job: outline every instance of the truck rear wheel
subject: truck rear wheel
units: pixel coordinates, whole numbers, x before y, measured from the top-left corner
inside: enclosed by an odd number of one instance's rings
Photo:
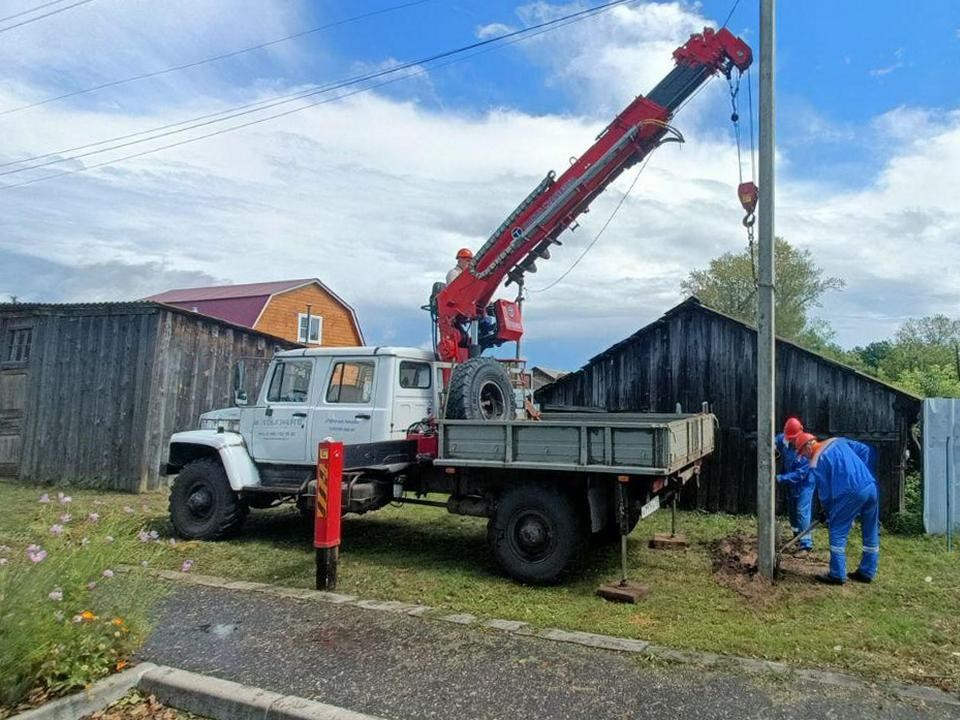
[[[237,533],[246,518],[247,508],[230,486],[222,466],[218,460],[213,458],[202,458],[194,461],[185,466],[175,480],[170,494],[169,507],[171,521],[176,532],[181,537],[190,539],[211,540],[221,539]]]
[[[529,484],[510,488],[502,496],[488,525],[488,541],[499,565],[508,575],[517,580],[533,584],[545,584],[556,582],[562,574],[577,564],[586,541],[587,532],[582,515],[571,496],[557,487]]]
[[[507,372],[501,363],[491,358],[480,357],[471,359],[456,366],[453,370],[448,388],[445,416],[449,419],[482,420],[513,420],[515,416],[514,392]]]

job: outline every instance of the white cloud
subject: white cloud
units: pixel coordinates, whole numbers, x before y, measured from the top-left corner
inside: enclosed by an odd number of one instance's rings
[[[475,29],[475,34],[477,38],[482,40],[507,34],[515,31],[517,29],[512,26],[502,23],[495,22],[479,26]]]
[[[553,46],[558,60],[549,60],[553,81],[564,88],[582,90],[613,108],[605,115],[537,116],[503,108],[479,114],[429,110],[413,102],[375,94],[362,95],[259,126],[101,170],[0,193],[0,265],[19,264],[24,272],[0,273],[0,286],[36,300],[123,299],[210,278],[242,282],[317,275],[360,309],[369,339],[420,345],[427,335],[426,315],[418,310],[460,246],[477,247],[550,168],[562,172],[569,157],[583,152],[615,110],[666,72],[673,47],[707,21],[674,3],[620,10],[591,31]],[[846,278],[847,290],[828,299],[823,313],[850,343],[890,334],[900,315],[960,311],[956,268],[960,266],[960,204],[952,190],[960,184],[960,113],[946,113],[939,118],[903,107],[876,121],[876,132],[898,135],[880,175],[854,191],[835,188],[826,178],[796,178],[786,157],[780,164],[778,232],[797,245],[810,248],[829,273]],[[722,93],[712,99],[704,92],[676,122],[689,141],[683,146],[667,145],[657,152],[606,234],[567,279],[549,292],[533,295],[525,307],[531,341],[576,345],[584,357],[651,320],[680,299],[679,281],[718,253],[741,248],[745,242],[736,195],[736,154],[726,130],[727,113],[713,111]],[[220,108],[226,101],[203,94],[131,115],[113,109],[79,110],[55,104],[31,111],[30,122],[7,123],[3,152],[15,156],[121,133]],[[527,283],[535,290],[563,273],[603,224],[633,176],[629,171],[581,219],[581,225]],[[545,17],[551,8],[540,3],[527,11]],[[601,66],[591,68],[584,59],[595,51]],[[54,265],[37,274],[27,271],[42,262]],[[641,53],[628,48],[633,40],[645,45]],[[18,100],[7,87],[6,103]]]

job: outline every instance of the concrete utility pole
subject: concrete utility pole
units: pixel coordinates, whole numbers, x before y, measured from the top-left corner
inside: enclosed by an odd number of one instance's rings
[[[774,211],[775,202],[774,173],[775,129],[774,89],[775,67],[775,0],[760,0],[759,192],[758,283],[757,388],[757,498],[759,571],[765,577],[773,579],[776,565],[776,533],[774,476],[775,364],[775,274],[774,252],[775,234]]]

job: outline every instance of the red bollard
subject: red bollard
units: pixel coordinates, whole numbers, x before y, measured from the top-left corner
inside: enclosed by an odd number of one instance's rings
[[[332,590],[336,588],[338,559],[341,534],[341,505],[343,458],[343,442],[325,440],[319,443],[318,451],[314,537],[314,546],[316,550],[316,589],[321,590]]]

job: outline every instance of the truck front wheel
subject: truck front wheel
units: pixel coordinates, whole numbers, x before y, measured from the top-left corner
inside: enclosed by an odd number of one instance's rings
[[[583,517],[570,494],[557,487],[530,484],[509,488],[499,500],[496,510],[488,525],[488,540],[497,562],[508,575],[517,580],[533,584],[545,584],[557,581],[561,575],[576,564],[586,543],[587,532]]]
[[[213,458],[202,458],[194,461],[185,466],[174,482],[170,495],[169,508],[171,521],[176,532],[181,537],[190,539],[211,540],[221,539],[236,533],[245,521],[247,508],[230,486],[222,466],[218,460]]]

